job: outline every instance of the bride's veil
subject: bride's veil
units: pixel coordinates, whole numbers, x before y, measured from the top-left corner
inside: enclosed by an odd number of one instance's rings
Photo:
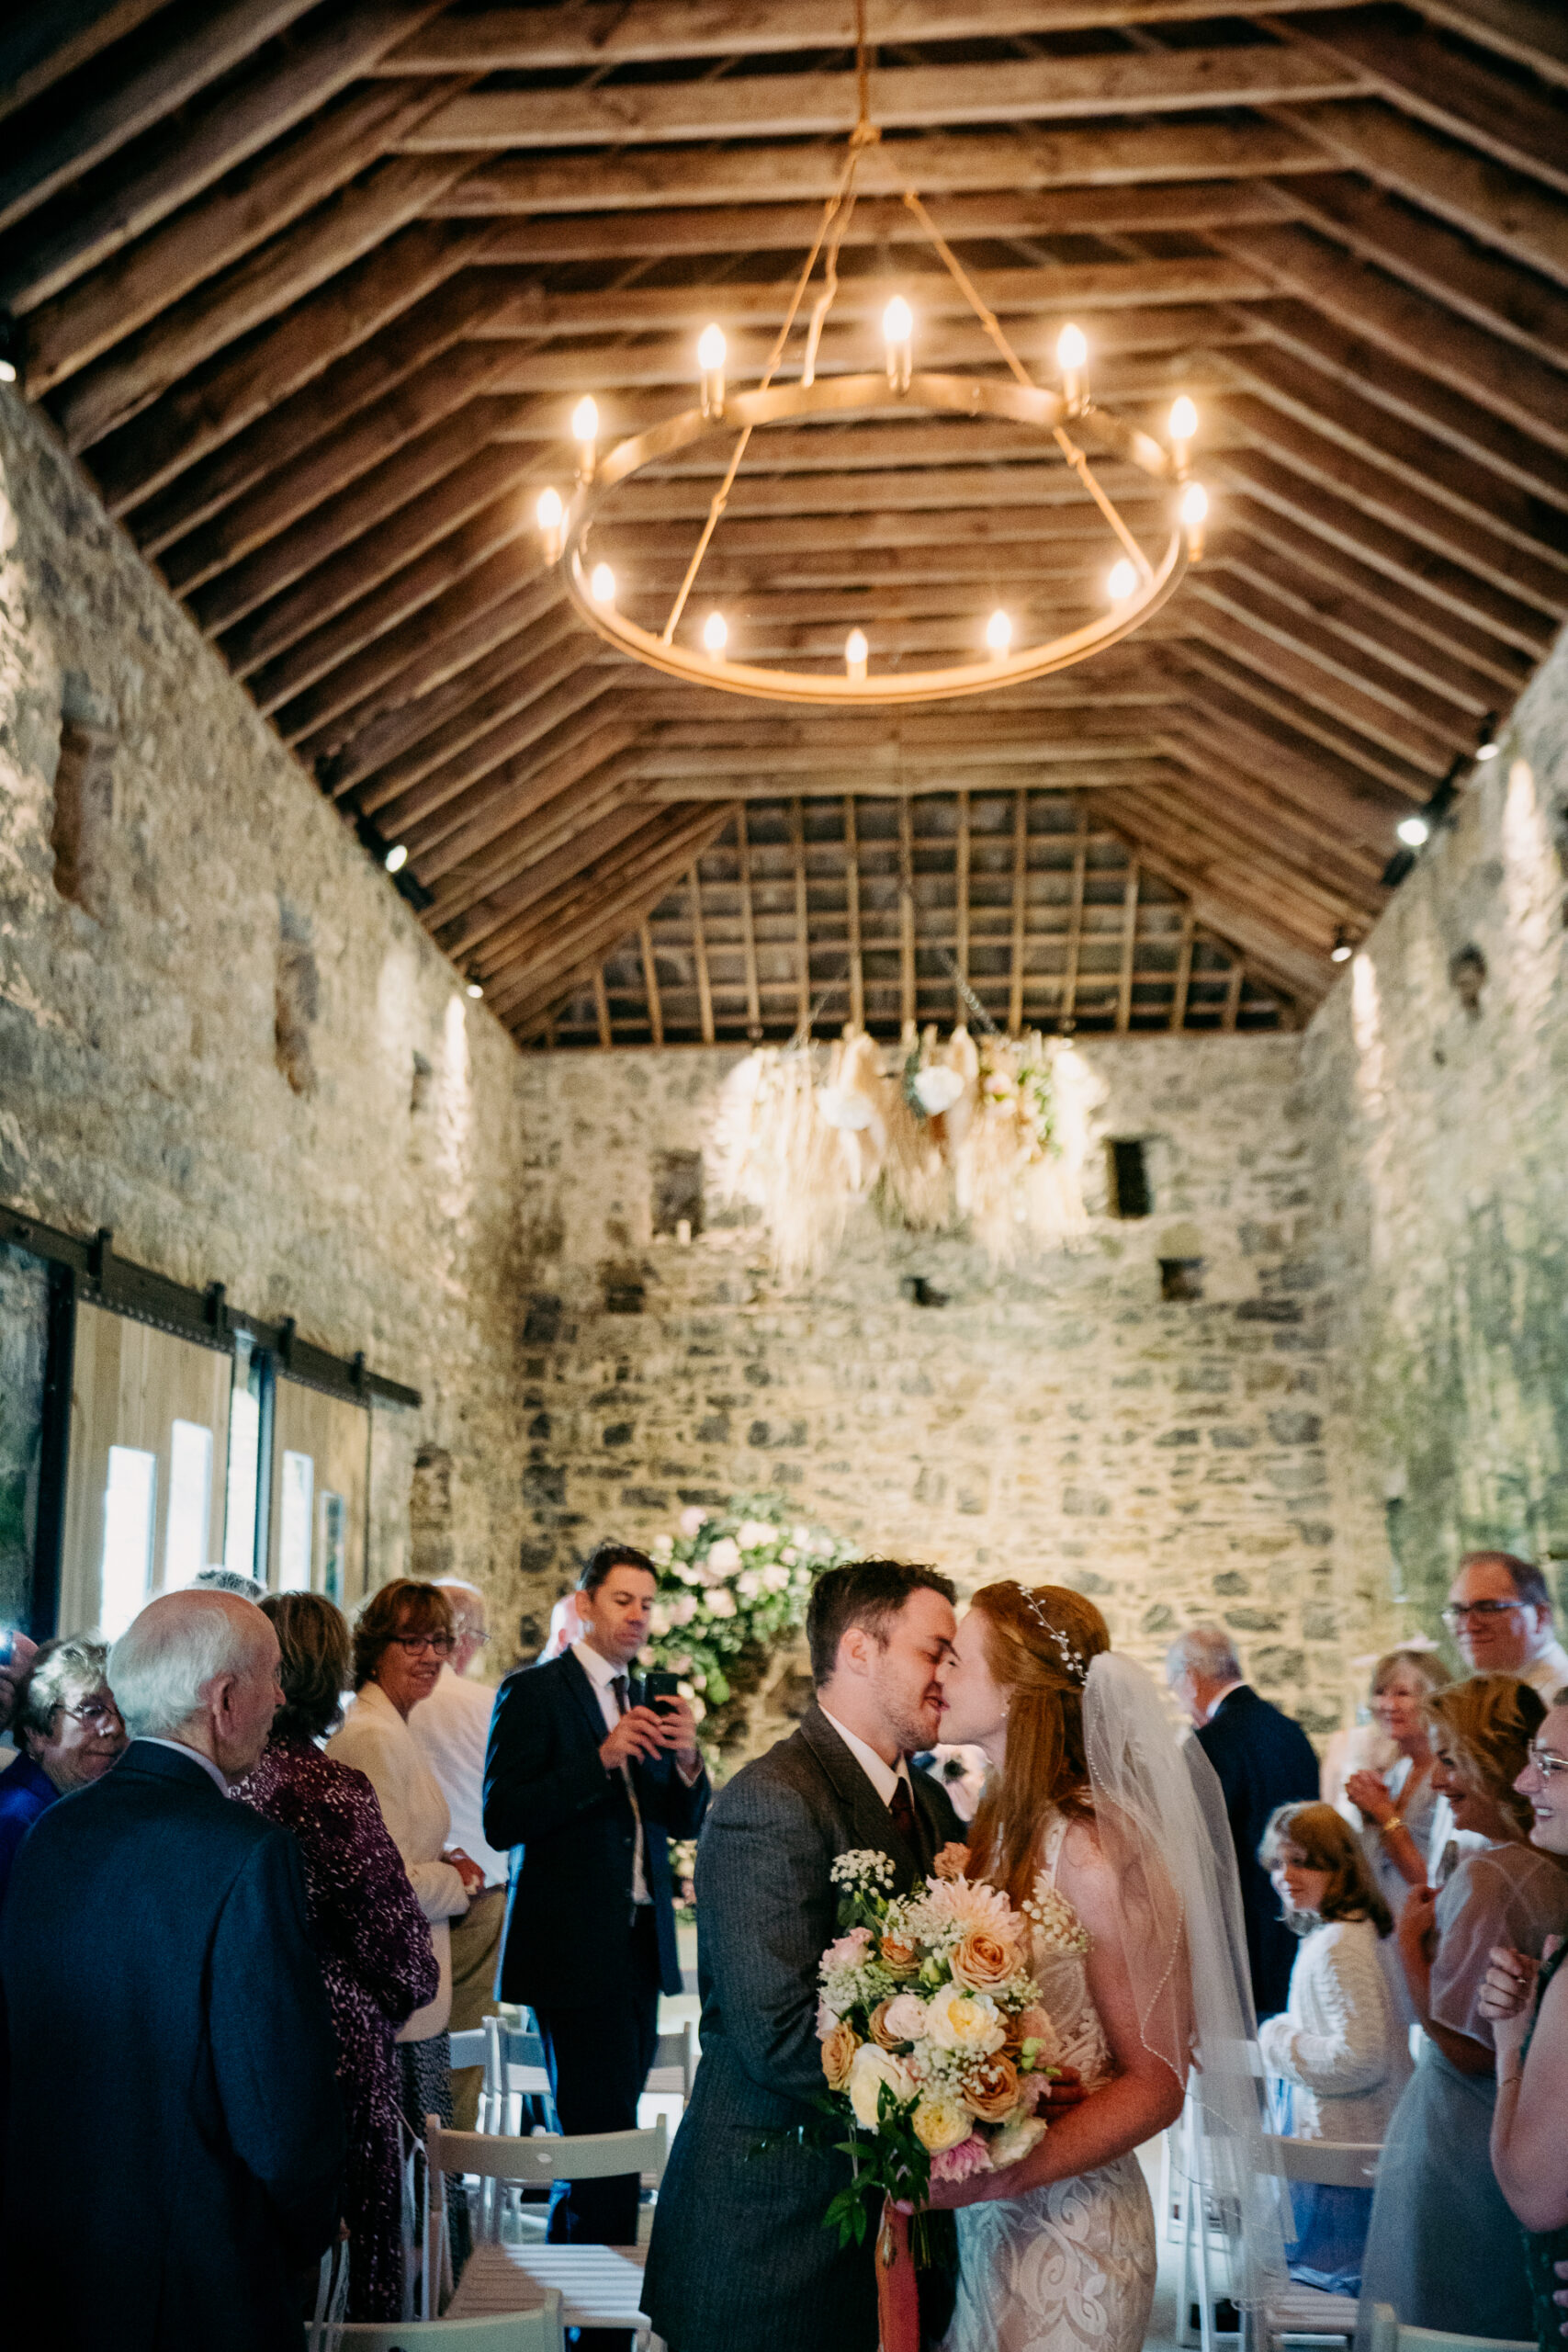
[[[1188,2088],[1187,2129],[1172,2135],[1173,2153],[1190,2175],[1197,2216],[1225,2233],[1234,2300],[1256,2312],[1285,2281],[1280,2183],[1265,2163],[1263,2091],[1235,1852],[1218,1780],[1196,1741],[1178,1744],[1156,1686],[1145,1672],[1123,1656],[1106,1651],[1090,1660],[1082,1701],[1086,1752],[1100,1849],[1118,1876],[1124,1958],[1144,2043]]]

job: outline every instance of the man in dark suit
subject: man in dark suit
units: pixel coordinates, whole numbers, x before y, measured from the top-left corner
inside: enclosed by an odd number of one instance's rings
[[[1167,1682],[1194,1724],[1196,1736],[1220,1781],[1235,1849],[1255,2007],[1258,2020],[1284,2010],[1298,1939],[1285,1924],[1268,1874],[1258,1860],[1258,1847],[1271,1813],[1282,1804],[1317,1799],[1320,1766],[1303,1728],[1247,1685],[1231,1636],[1217,1626],[1199,1626],[1179,1637],[1167,1655]]]
[[[277,1644],[268,1619],[248,1600],[188,1589],[154,1600],[112,1649],[107,1672],[132,1743],[107,1777],[62,1799],[35,1824],[14,1866],[0,1949],[13,2072],[2,2245],[12,2341],[70,2352],[299,2351],[304,2278],[336,2235],[344,2143],[333,2030],[307,1922],[302,1872],[294,1838],[228,1794],[260,1758],[279,1700]]]
[[[877,2338],[874,2275],[868,2247],[840,2252],[821,2217],[849,2172],[845,2159],[783,2147],[754,2155],[761,2138],[811,2120],[811,2101],[825,2087],[816,2030],[818,1961],[835,1934],[839,1892],[829,1876],[836,1857],[853,1849],[879,1849],[895,1861],[898,1891],[911,1889],[962,1828],[944,1792],[906,1759],[936,1743],[942,1704],[940,1676],[955,1628],[951,1582],[927,1568],[872,1560],[828,1571],[814,1589],[807,1626],[817,1698],[797,1731],[731,1779],[716,1798],[698,1854],[699,1982],[703,1998],[701,2064],[656,2207],[644,2307],[673,2352],[874,2352]]]
[[[512,1849],[498,1996],[534,2009],[562,2131],[578,2134],[633,2128],[656,2041],[659,1992],[681,1991],[667,1840],[695,1836],[710,1796],[689,1705],[680,1699],[648,1706],[631,1667],[648,1637],[657,1577],[647,1556],[623,1544],[601,1544],[583,1568],[578,1593],[581,1634],[571,1647],[547,1664],[518,1669],[502,1683],[494,1705],[484,1776],[483,1831],[490,1845]],[[548,2234],[557,2241],[634,2245],[639,2180],[633,2175],[570,2186],[553,2202]]]

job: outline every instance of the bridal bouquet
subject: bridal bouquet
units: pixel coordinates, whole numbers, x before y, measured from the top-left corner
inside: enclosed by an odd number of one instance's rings
[[[956,2180],[1018,2162],[1047,2130],[1037,2106],[1053,2075],[1058,2039],[1025,1960],[1028,1924],[998,1889],[964,1877],[965,1849],[948,1847],[923,1888],[905,1897],[890,1894],[896,1866],[884,1853],[860,1849],[839,1857],[831,1875],[840,1889],[840,1934],[820,1962],[818,2030],[831,2115],[849,2133],[832,2143],[852,2158],[855,2177],[833,2198],[823,2222],[845,2243],[863,2243],[869,2219],[883,2199],[913,2206],[912,2241],[918,2267],[933,2259],[927,2203],[931,2180]]]

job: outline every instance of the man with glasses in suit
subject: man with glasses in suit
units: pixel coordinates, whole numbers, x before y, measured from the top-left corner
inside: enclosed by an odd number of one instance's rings
[[[1556,1638],[1551,1594],[1540,1568],[1522,1558],[1501,1551],[1472,1551],[1461,1559],[1443,1619],[1472,1673],[1508,1673],[1530,1684],[1549,1705],[1559,1690],[1568,1685],[1568,1652]]]

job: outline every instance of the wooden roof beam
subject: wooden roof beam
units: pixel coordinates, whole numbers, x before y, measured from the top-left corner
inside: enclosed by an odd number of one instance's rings
[[[406,563],[248,678],[249,693],[266,715],[288,703],[386,633],[393,630],[515,542],[524,540],[535,574],[543,574],[536,537],[514,494],[505,493],[413,560]]]
[[[1409,776],[1430,776],[1433,785],[1455,755],[1472,749],[1475,729],[1406,714],[1376,673],[1354,673],[1319,631],[1258,596],[1236,597],[1210,577],[1200,575],[1194,582],[1193,636],[1201,642],[1219,646],[1235,660],[1286,685],[1346,734],[1352,757],[1398,789]]]
[[[1551,92],[1537,94],[1428,29],[1412,30],[1363,10],[1347,10],[1314,22],[1311,40],[1298,45],[1337,58],[1391,104],[1514,170],[1528,173],[1568,195],[1568,113]]]
[[[1378,102],[1371,105],[1330,105],[1282,115],[1283,123],[1344,164],[1362,171],[1379,185],[1392,188],[1521,263],[1568,285],[1568,215],[1557,192]]]
[[[117,514],[150,497],[170,481],[316,379],[458,272],[482,248],[482,233],[457,236],[442,224],[417,222],[403,228],[301,300],[273,323],[194,371],[96,448],[88,465],[111,509]]]
[[[1354,96],[1369,88],[1368,73],[1315,45],[1285,46],[1261,40],[1256,46],[1015,58],[1001,62],[874,67],[869,76],[869,111],[882,131],[1070,120],[1126,111],[1144,116],[1205,108],[1315,103]],[[575,88],[482,90],[451,100],[404,137],[406,153],[468,153],[536,146],[618,146],[700,141],[849,135],[857,117],[857,77],[852,70],[581,84]]]
[[[113,81],[100,96],[72,110],[52,130],[16,152],[0,170],[0,230],[7,229],[175,110],[308,13],[313,0],[222,0],[202,10],[199,24]]]
[[[513,446],[486,447],[453,469],[437,484],[228,628],[216,640],[236,675],[247,678],[315,634],[381,584],[404,573],[418,559],[506,499],[516,507],[515,491],[528,463]],[[525,518],[515,514],[512,519],[521,527]]]
[[[436,883],[436,902],[424,918],[441,944],[453,934],[466,941],[484,941],[505,927],[515,908],[533,904],[532,879],[590,831],[626,812],[641,827],[651,814],[641,797],[631,759],[624,751],[604,758],[574,786],[563,787],[476,833],[474,850]],[[604,730],[606,743],[614,730]]]
[[[435,768],[386,809],[385,824],[408,842],[423,879],[437,877],[457,861],[477,823],[497,807],[518,809],[560,742],[559,731],[571,721],[570,741],[586,741],[611,715],[607,709],[582,716],[614,689],[614,673],[585,667],[564,668],[570,648],[561,648],[557,660],[539,666],[540,692],[505,720]]]
[[[0,119],[17,110],[141,28],[165,0],[34,0],[34,6],[15,13],[0,36]]]
[[[958,136],[937,134],[887,141],[867,151],[857,184],[863,196],[898,196],[911,183],[928,198],[974,191],[1031,191],[1265,176],[1324,169],[1325,144],[1312,134],[1315,109],[1288,122],[1185,124],[1153,120],[1138,125]],[[547,145],[537,153],[499,155],[475,164],[461,187],[481,214],[615,212],[680,205],[827,200],[842,176],[844,144],[840,139],[781,147],[761,144],[630,147],[610,154],[561,153]]]
[[[408,29],[434,13],[444,0],[351,0],[327,21],[292,43],[281,58],[268,54],[247,74],[228,79],[218,96],[196,100],[145,159],[96,199],[73,205],[69,216],[41,235],[31,237],[0,269],[0,300],[19,315],[29,314],[133,243],[145,255],[154,229],[175,212],[326,107]],[[289,167],[298,174],[300,160],[291,148]],[[333,135],[341,144],[344,128],[338,120]],[[209,202],[199,217],[206,221],[214,207]],[[255,176],[272,172],[272,157]],[[227,192],[214,200],[221,212]]]
[[[385,158],[337,190],[307,216],[153,316],[133,334],[69,377],[54,396],[53,410],[71,447],[78,452],[121,428],[221,351],[279,318],[298,315],[294,305],[386,243],[423,212],[428,195],[444,175],[407,158]]]
[[[374,786],[392,763],[417,752],[434,765],[438,757],[461,747],[453,729],[471,728],[474,735],[483,730],[483,719],[475,719],[475,707],[500,684],[553,650],[580,625],[561,596],[521,626],[508,627],[492,615],[488,645],[475,633],[469,658],[438,657],[443,674],[400,691],[401,681],[381,697],[373,716],[322,762],[321,775],[335,799]],[[508,599],[500,613],[507,615],[517,600]]]
[[[956,775],[964,775],[972,792],[990,794],[1019,789],[1063,794],[1124,787],[1134,783],[1157,785],[1170,781],[1171,763],[1163,748],[1156,757],[1103,759],[1089,754],[1066,757],[1054,769],[1021,753],[1010,763],[988,767],[981,779],[950,760],[931,759],[928,763],[906,763],[906,773],[867,776],[862,769],[848,763],[812,768],[781,768],[739,758],[707,774],[649,778],[645,775],[647,754],[637,753],[641,789],[649,802],[679,803],[705,800],[773,800],[795,792],[809,799],[837,799],[851,792],[863,799],[899,799],[947,789]]]
[[[585,661],[585,642],[580,629],[556,628],[553,615],[529,634],[536,638],[550,633],[548,645],[536,645],[485,692],[477,692],[457,723],[423,739],[370,776],[355,794],[357,803],[417,847],[439,839],[457,819],[454,804],[472,805],[465,797],[494,770],[550,736],[553,729],[615,691],[615,673]]]
[[[1452,32],[1490,48],[1560,86],[1568,87],[1568,24],[1555,0],[1420,0],[1422,16]]]
[[[307,766],[334,756],[360,729],[456,674],[509,636],[529,628],[561,599],[558,577],[539,563],[536,541],[515,536],[430,603],[326,672],[318,683],[275,710],[274,724]]]

